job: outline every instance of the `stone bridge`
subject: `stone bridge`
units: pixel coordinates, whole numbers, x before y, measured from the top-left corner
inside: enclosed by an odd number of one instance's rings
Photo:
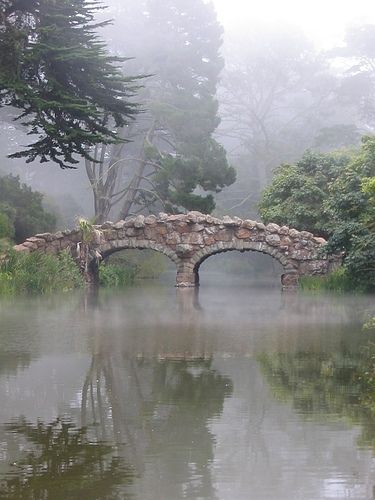
[[[115,223],[109,222],[96,226],[91,238],[86,244],[80,229],[61,231],[54,234],[46,233],[37,235],[16,246],[16,250],[29,252],[38,251],[56,254],[67,248],[78,261],[85,275],[86,282],[96,284],[98,280],[98,263],[112,254],[125,249],[151,249],[164,254],[176,264],[176,286],[183,287],[197,286],[199,282],[199,268],[203,261],[212,255],[233,250],[262,252],[269,255],[281,263],[284,269],[281,279],[283,288],[294,288],[298,283],[299,277],[306,275],[325,275],[341,261],[339,256],[325,255],[322,249],[326,241],[310,233],[271,223],[267,225],[255,221],[226,216],[219,218],[197,212],[190,212],[186,214],[170,215],[161,212],[158,217],[153,215],[131,217]],[[86,247],[84,263],[82,263],[82,247]]]

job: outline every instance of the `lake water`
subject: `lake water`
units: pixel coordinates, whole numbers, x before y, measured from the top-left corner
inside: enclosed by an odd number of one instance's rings
[[[0,499],[30,499],[247,500],[375,499],[375,446],[374,397],[365,375],[371,367],[371,352],[374,335],[361,329],[369,314],[374,314],[374,297],[338,297],[284,294],[276,287],[237,284],[233,286],[202,286],[199,291],[177,290],[169,286],[139,286],[117,292],[101,290],[98,295],[85,296],[83,292],[47,297],[0,300]]]

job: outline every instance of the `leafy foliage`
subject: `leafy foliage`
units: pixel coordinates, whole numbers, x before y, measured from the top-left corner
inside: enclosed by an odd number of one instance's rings
[[[157,27],[155,37],[162,38],[164,57],[160,58],[155,54],[150,54],[152,60],[150,69],[156,74],[151,88],[152,98],[151,111],[159,126],[158,134],[155,134],[154,146],[158,149],[159,155],[156,161],[160,166],[155,173],[156,194],[164,201],[167,210],[180,212],[182,208],[211,212],[215,206],[212,194],[204,196],[202,191],[218,192],[235,181],[235,170],[228,165],[225,150],[212,136],[220,121],[217,114],[218,104],[215,96],[218,77],[224,63],[218,52],[221,44],[222,28],[215,18],[215,14],[211,5],[198,0],[191,1],[181,0],[179,2],[171,1],[148,0],[148,5],[150,12],[150,28],[154,22]],[[160,136],[165,141],[163,145],[156,139]],[[193,192],[199,187],[201,192]]]
[[[93,239],[95,236],[96,230],[93,224],[89,221],[83,218],[78,218],[78,227],[81,233],[82,242],[86,243],[90,243]]]
[[[0,6],[0,22],[3,28],[0,32],[0,104],[10,105],[21,110],[19,117],[28,128],[30,134],[35,134],[40,137],[23,151],[12,154],[12,158],[25,158],[28,163],[39,157],[41,162],[54,161],[62,168],[71,168],[78,162],[77,155],[90,158],[89,148],[102,143],[108,144],[120,140],[113,130],[113,125],[122,126],[136,113],[137,107],[128,99],[135,93],[134,78],[125,78],[118,66],[123,59],[107,56],[105,44],[97,37],[96,29],[105,26],[109,22],[95,23],[93,17],[102,4],[97,0],[61,0],[57,2],[53,0],[6,0]]]
[[[370,182],[370,191],[367,186],[368,180],[375,176],[375,137],[364,137],[361,150],[333,182],[330,187],[330,195],[326,203],[326,212],[329,219],[330,237],[327,249],[334,251],[341,250],[345,252],[345,265],[357,286],[369,289],[375,289],[375,206],[371,192],[371,180]]]
[[[329,196],[329,185],[349,162],[351,157],[349,152],[341,152],[324,154],[308,151],[296,165],[284,164],[276,170],[271,184],[264,190],[259,208],[262,219],[266,222],[274,222],[280,224],[287,224],[300,230],[308,230],[318,235],[327,236],[329,232],[327,219],[322,216],[322,209]]]
[[[11,239],[14,235],[14,227],[10,219],[7,214],[0,212],[0,239],[7,238]]]
[[[211,191],[218,192],[225,186],[233,183],[235,179],[235,172],[233,168],[228,167],[223,148],[213,141],[210,141],[210,146],[202,158],[191,156],[188,159],[181,156],[164,155],[160,157],[161,168],[156,173],[154,177],[157,195],[163,200],[165,207],[168,211],[173,212],[182,207],[189,210],[196,210],[206,213],[210,213],[215,207],[215,203],[212,194],[204,196],[194,193],[194,191],[198,185],[206,191]]]
[[[375,171],[375,137],[365,136],[360,150],[351,154],[338,152],[324,154],[308,153],[295,165],[283,165],[277,172],[271,184],[264,192],[260,207],[261,216],[267,222],[271,220],[280,224],[286,224],[329,237],[327,250],[333,252],[344,252],[344,261],[348,281],[353,287],[368,290],[375,289],[375,207],[372,188]]]
[[[55,227],[56,221],[56,217],[52,214],[44,210],[42,203],[43,197],[41,193],[34,191],[25,184],[21,184],[18,176],[8,175],[0,178],[0,237],[14,238],[17,243],[23,242],[28,237],[36,234],[40,232],[52,231]]]

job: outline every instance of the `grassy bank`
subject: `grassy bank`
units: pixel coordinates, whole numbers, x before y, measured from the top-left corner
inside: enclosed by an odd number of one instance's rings
[[[36,252],[29,254],[10,251],[0,264],[0,295],[8,296],[25,293],[35,293],[44,294],[56,291],[68,291],[83,285],[83,281],[77,265],[72,258],[66,251],[57,256]]]
[[[346,293],[351,292],[360,293],[371,292],[365,284],[353,279],[353,278],[348,272],[345,267],[340,267],[329,274],[325,276],[307,276],[301,277],[299,285],[302,290],[321,292],[329,291],[339,293]]]
[[[44,294],[54,292],[68,291],[84,285],[82,277],[74,260],[68,252],[62,252],[58,256],[35,252],[29,254],[22,252],[17,252],[9,248],[10,243],[5,241],[2,250],[6,255],[0,262],[0,296],[9,296],[27,293]],[[147,279],[156,279],[164,269],[163,261],[159,255],[154,252],[143,256],[129,254],[127,259],[121,256],[111,261],[104,262],[100,265],[99,272],[100,285],[106,287],[123,287],[133,285],[136,278]]]

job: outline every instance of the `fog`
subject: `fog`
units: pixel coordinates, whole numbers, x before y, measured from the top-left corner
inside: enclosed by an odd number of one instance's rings
[[[288,0],[281,2],[274,0],[268,0],[261,2],[253,3],[242,0],[234,0],[230,2],[226,0],[214,0],[219,20],[224,26],[229,35],[238,32],[248,32],[251,27],[257,24],[272,26],[275,30],[284,25],[291,29],[298,27],[311,39],[316,46],[323,48],[328,48],[343,43],[346,29],[350,26],[374,23],[375,19],[372,2],[368,0],[362,0],[357,2],[334,0],[327,1],[319,0],[312,2],[305,2],[297,0]]]
[[[263,225],[248,222],[232,231],[225,228],[242,222],[226,218],[220,223],[220,237],[204,222],[195,223],[190,234],[181,218],[164,216],[155,235],[170,246],[156,246],[180,264],[179,277],[194,275],[189,253],[207,246],[216,252],[199,267],[200,287],[190,287],[192,280],[175,289],[176,267],[167,256],[150,250],[116,253],[123,243],[114,238],[147,238],[155,217],[106,227],[111,255],[100,269],[112,289],[102,287],[41,296],[3,296],[0,303],[0,489],[15,498],[18,490],[56,500],[76,494],[88,498],[247,500],[349,498],[368,499],[374,496],[373,308],[373,296],[280,292],[280,274],[289,272],[292,286],[302,274],[326,272],[315,249],[323,240],[270,224],[276,232],[255,240]],[[323,218],[323,203],[335,203],[343,187],[342,207],[354,192],[355,217],[343,220],[356,237],[349,240],[349,251],[360,245],[351,280],[362,291],[371,286],[374,201],[368,177],[375,174],[369,169],[350,177],[351,183],[326,193],[353,158],[374,165],[373,156],[358,153],[362,138],[375,133],[375,12],[370,1],[232,0],[104,0],[105,9],[96,11],[87,28],[94,56],[87,68],[81,52],[67,40],[54,47],[54,25],[38,31],[38,13],[21,10],[28,2],[16,2],[23,15],[11,13],[8,27],[15,28],[18,20],[25,31],[12,75],[20,63],[29,101],[21,103],[14,97],[3,100],[4,75],[0,74],[0,180],[9,173],[42,195],[50,226],[29,234],[72,228],[80,215],[98,224],[141,214],[201,212],[261,221],[276,222],[273,201],[268,221],[259,202],[282,165],[296,171],[302,157],[306,175],[294,183],[282,180],[280,189],[292,195],[281,209],[281,216],[303,215],[302,224],[286,224],[328,238],[342,212],[327,209],[323,223],[309,219],[309,200],[316,219]],[[81,243],[72,239],[83,272],[99,263],[102,231],[83,222]],[[0,254],[17,240],[9,225],[19,216],[11,203],[21,190],[6,184],[0,195]],[[250,227],[258,252],[226,252],[228,238],[250,239]],[[26,188],[18,198],[31,201],[22,213],[26,226],[44,215]],[[51,114],[32,126],[26,111],[34,99]],[[52,129],[55,134],[48,147],[34,155],[27,149]],[[6,286],[14,271],[20,282],[27,279],[22,267],[9,270],[4,260],[3,282]],[[77,2],[36,1],[40,7],[69,8]],[[99,103],[84,122],[92,89]],[[59,253],[66,242],[57,235],[48,248]],[[14,54],[0,51],[1,72]],[[0,21],[4,20],[11,1],[0,1]],[[340,268],[335,279],[337,288],[348,286]],[[78,106],[80,119],[64,120],[73,106]],[[72,17],[63,13],[56,18],[71,29]],[[285,269],[276,259],[282,254],[271,247],[285,249]],[[65,139],[68,153],[59,157],[59,141]],[[102,81],[95,71],[104,60],[106,72]],[[76,134],[83,131],[91,140],[77,144]],[[130,111],[123,122],[118,116],[125,103]],[[41,40],[47,56],[32,52]],[[102,135],[91,138],[97,118]],[[60,70],[68,46],[72,59]],[[7,24],[0,23],[0,44]],[[24,110],[27,123],[16,117]],[[47,93],[51,110],[41,98]],[[27,250],[41,248],[29,241]],[[37,259],[34,280],[39,280]]]
[[[123,64],[124,75],[145,75],[133,100],[142,106],[142,112],[118,133],[129,142],[121,146],[104,146],[96,153],[104,159],[102,178],[88,178],[87,174],[94,166],[81,161],[77,169],[61,171],[56,164],[25,163],[22,159],[8,159],[7,155],[21,149],[30,141],[26,127],[14,121],[15,111],[8,107],[1,108],[1,173],[12,172],[32,187],[44,193],[47,207],[59,213],[59,227],[72,226],[76,216],[96,217],[97,221],[120,218],[133,213],[146,213],[169,209],[183,210],[182,194],[190,197],[187,205],[193,206],[192,196],[198,195],[202,201],[193,200],[199,210],[208,204],[207,193],[215,195],[216,212],[258,218],[257,207],[261,191],[270,181],[274,169],[282,163],[295,161],[308,149],[323,151],[358,145],[361,135],[374,131],[373,93],[368,84],[374,76],[371,66],[375,25],[368,24],[375,21],[370,2],[262,2],[255,5],[240,1],[215,0],[214,7],[199,0],[190,4],[168,2],[107,0],[108,9],[98,14],[100,20],[112,18],[114,23],[99,31],[111,53],[131,59]],[[176,171],[161,181],[151,158],[145,166],[139,162],[145,152],[145,139],[154,149],[154,154],[196,162],[205,155],[199,137],[225,147],[228,162],[236,169],[236,182],[223,180],[228,174],[221,151],[210,152],[217,178],[212,182],[212,167],[207,165],[210,178],[193,180],[193,191]],[[167,187],[178,202],[163,199]],[[192,180],[196,174],[185,164],[186,174]]]

